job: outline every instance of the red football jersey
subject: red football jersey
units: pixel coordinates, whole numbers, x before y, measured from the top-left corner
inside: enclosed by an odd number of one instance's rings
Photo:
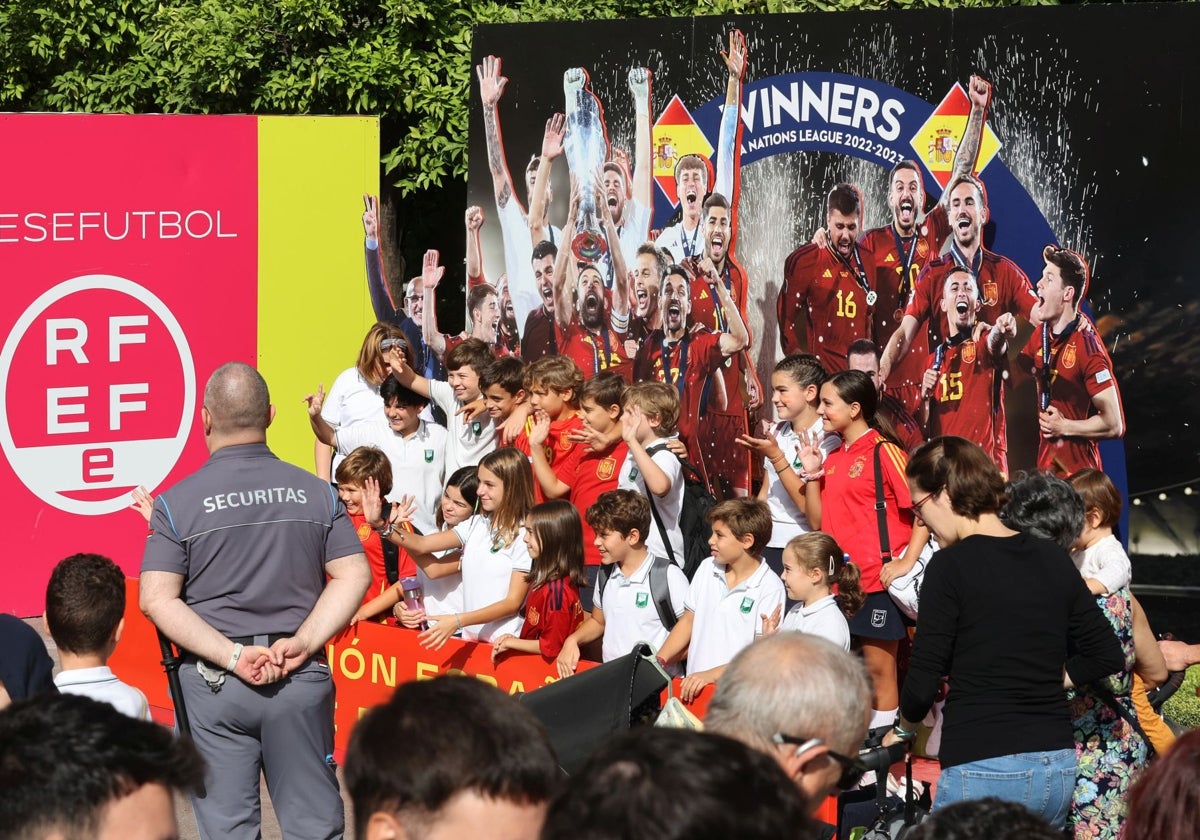
[[[999,315],[1007,312],[1024,317],[1027,321],[1037,297],[1027,277],[1016,264],[1002,256],[980,248],[976,268],[976,278],[982,302],[979,318],[989,324],[994,324]],[[927,321],[931,347],[947,339],[946,325],[940,309],[946,276],[955,263],[953,256],[948,254],[931,262],[920,275],[913,298],[905,313],[914,317],[919,325]]]
[[[568,454],[581,444],[572,441],[569,435],[582,429],[583,424],[582,417],[574,410],[566,409],[560,418],[551,422],[548,438],[543,445],[543,451],[551,468],[565,484],[567,480],[558,474]],[[527,456],[532,455],[528,435],[533,422],[531,417],[526,423],[524,430],[510,444]],[[540,483],[535,478],[534,483],[535,502],[540,504],[546,500]]]
[[[830,249],[810,243],[794,251],[786,260],[784,281],[777,300],[777,315],[782,349],[785,354],[808,352],[815,354],[829,373],[847,370],[847,349],[856,339],[872,337],[872,306],[867,305],[866,294],[855,275],[859,261],[851,260],[853,271],[839,260]],[[857,252],[869,283],[874,282],[876,273],[871,253],[858,246]],[[800,318],[805,318],[809,347],[801,344],[798,326]]]
[[[962,343],[947,345],[936,384],[929,403],[928,437],[955,435],[975,442],[985,450],[1002,473],[1008,475],[1005,419],[1003,395],[1004,370],[1007,365],[1006,357],[995,358],[988,348],[988,333],[973,341],[969,337]],[[930,354],[926,361],[926,370],[934,366],[935,354]]]
[[[573,316],[569,325],[558,334],[557,343],[561,353],[574,361],[587,378],[608,369],[622,376],[627,382],[631,382],[632,362],[625,349],[625,334],[615,331],[607,322],[599,332],[594,333],[580,323],[577,316]]]
[[[560,578],[531,589],[527,596],[524,608],[524,621],[519,638],[529,640],[538,639],[541,656],[550,661],[557,658],[567,637],[579,627],[583,620],[583,612],[577,587],[567,578]]]
[[[744,382],[740,361],[736,356],[722,362],[720,370],[721,382],[713,384],[707,410],[717,413],[730,414],[744,414],[745,402],[743,398]],[[691,306],[690,320],[692,324],[706,327],[714,333],[728,332],[728,324],[719,302],[706,281],[695,281],[690,284]],[[732,260],[726,260],[723,280],[746,325],[747,277],[739,265]]]
[[[698,332],[686,334],[682,340],[667,344],[661,330],[654,331],[642,345],[634,362],[634,381],[658,380],[676,386],[681,402],[678,425],[679,437],[688,448],[689,461],[694,465],[702,464],[699,437],[699,418],[708,410],[704,397],[711,389],[709,382],[711,375],[720,368],[726,358],[719,348],[720,335],[701,328]],[[668,357],[668,364],[664,370],[664,351]]]
[[[1050,403],[1068,420],[1082,420],[1095,414],[1092,397],[1110,388],[1114,389],[1124,426],[1123,410],[1111,360],[1096,330],[1080,330],[1072,327],[1065,330],[1063,335],[1050,338]],[[1093,439],[1071,437],[1048,439],[1042,437],[1039,443],[1037,467],[1065,477],[1085,467],[1102,468],[1098,443]],[[1020,355],[1019,361],[1025,370],[1033,373],[1038,382],[1039,395],[1044,387],[1044,363],[1041,330],[1035,330]]]
[[[828,455],[821,480],[821,529],[831,535],[862,571],[862,590],[869,593],[885,590],[878,577],[882,566],[880,536],[877,517],[873,454],[874,445],[884,437],[873,429],[848,446],[843,445]],[[879,454],[884,481],[888,537],[893,557],[899,559],[907,548],[913,524],[912,502],[905,477],[907,455],[893,443],[883,443]]]
[[[897,328],[910,301],[922,269],[939,256],[941,245],[951,232],[944,206],[938,203],[918,226],[915,234],[907,239],[901,238],[890,225],[868,231],[859,245],[871,254],[876,267],[875,286],[878,296],[873,327],[873,339],[880,350],[884,349]],[[905,357],[893,364],[887,390],[896,394],[911,412],[915,409],[926,358],[930,350],[927,331],[918,331]]]
[[[561,470],[555,469],[557,477],[571,488],[567,499],[577,508],[583,521],[585,561],[586,565],[600,565],[599,549],[594,545],[595,533],[587,523],[585,514],[588,507],[596,501],[603,492],[618,489],[618,472],[628,452],[628,448],[624,440],[619,440],[607,449],[597,452],[586,446],[577,446],[563,458]]]

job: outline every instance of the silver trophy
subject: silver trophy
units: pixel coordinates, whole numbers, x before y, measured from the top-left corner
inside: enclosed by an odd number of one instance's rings
[[[569,168],[582,186],[579,215],[575,222],[576,233],[570,245],[576,258],[593,263],[607,252],[608,245],[597,215],[597,209],[591,184],[597,172],[608,158],[608,143],[601,104],[589,88],[589,79],[585,68],[571,68],[564,72],[564,87],[566,122],[564,148]]]

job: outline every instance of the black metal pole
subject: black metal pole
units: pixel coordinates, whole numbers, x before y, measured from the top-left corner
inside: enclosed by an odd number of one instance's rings
[[[179,674],[179,669],[183,658],[177,654],[171,642],[159,629],[157,632],[162,658],[161,662],[167,677],[169,691],[174,705],[176,725],[181,734],[190,736],[190,725],[187,714]]]

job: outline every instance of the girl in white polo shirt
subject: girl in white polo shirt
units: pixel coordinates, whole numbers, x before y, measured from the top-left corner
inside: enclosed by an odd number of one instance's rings
[[[380,533],[415,554],[440,552],[461,547],[461,562],[463,610],[458,613],[428,616],[430,627],[419,637],[426,648],[440,649],[449,638],[461,630],[463,639],[489,642],[507,633],[519,633],[522,623],[519,612],[529,588],[527,576],[531,569],[531,559],[524,538],[523,522],[533,505],[532,473],[526,456],[514,447],[503,447],[486,456],[479,462],[477,496],[480,511],[450,530],[428,535],[418,535],[388,523],[380,523]],[[406,521],[412,506],[402,499],[398,522]]]
[[[783,581],[789,598],[799,601],[787,614],[780,625],[780,608],[764,622],[764,633],[770,633],[779,630],[804,632],[823,637],[846,650],[850,651],[850,634],[847,619],[860,609],[866,597],[859,584],[860,572],[830,535],[816,530],[790,539],[783,552]],[[832,591],[834,584],[839,588],[835,596]]]

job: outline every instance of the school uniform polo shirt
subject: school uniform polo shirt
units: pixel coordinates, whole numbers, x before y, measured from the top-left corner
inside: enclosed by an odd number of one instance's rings
[[[662,496],[650,496],[644,477],[632,453],[628,451],[619,471],[618,489],[631,490],[648,497],[656,510],[671,546],[672,552],[668,552],[661,533],[653,517],[645,538],[646,549],[652,554],[673,559],[675,564],[682,568],[686,560],[684,540],[680,525],[683,497],[685,487],[680,459],[668,449],[664,448],[655,452],[650,458],[665,473],[671,488]],[[656,446],[666,442],[666,437],[655,441],[651,446]]]
[[[730,590],[726,584],[725,565],[710,557],[701,564],[692,580],[685,606],[695,614],[688,654],[687,671],[689,675],[727,664],[741,649],[749,645],[762,630],[761,614],[770,614],[785,602],[785,588],[780,578],[762,561],[751,576]]]
[[[525,529],[521,528],[513,541],[507,545],[497,545],[486,516],[476,514],[453,528],[462,545],[462,590],[463,612],[478,610],[503,600],[509,594],[513,572],[530,573],[532,562],[524,539]],[[504,634],[519,634],[523,621],[519,614],[481,624],[463,626],[463,639],[490,642]]]
[[[390,501],[398,501],[402,496],[413,495],[418,505],[411,522],[423,534],[433,534],[437,529],[435,516],[441,498],[445,467],[447,432],[443,427],[421,420],[416,430],[407,437],[395,432],[386,421],[372,420],[354,424],[337,432],[338,452],[344,456],[361,446],[375,446],[384,452],[392,467],[392,489],[388,496]]]
[[[485,414],[469,422],[455,414],[462,406],[455,397],[453,389],[448,383],[438,380],[429,380],[430,400],[445,413],[447,420],[447,434],[445,460],[445,475],[451,475],[463,466],[476,466],[482,458],[495,449],[497,444],[496,428],[490,416]]]
[[[801,632],[820,636],[841,647],[846,651],[850,651],[850,634],[847,620],[841,611],[833,594],[814,601],[811,605],[797,604],[787,614],[781,624],[781,630]]]
[[[602,596],[597,585],[593,601],[593,606],[602,610],[605,624],[602,648],[602,659],[606,662],[629,653],[637,642],[647,641],[658,651],[669,633],[662,623],[651,593],[649,577],[654,557],[648,553],[641,565],[627,578],[615,563]],[[677,616],[682,616],[689,586],[686,576],[680,568],[672,564],[667,569],[668,591]]]

